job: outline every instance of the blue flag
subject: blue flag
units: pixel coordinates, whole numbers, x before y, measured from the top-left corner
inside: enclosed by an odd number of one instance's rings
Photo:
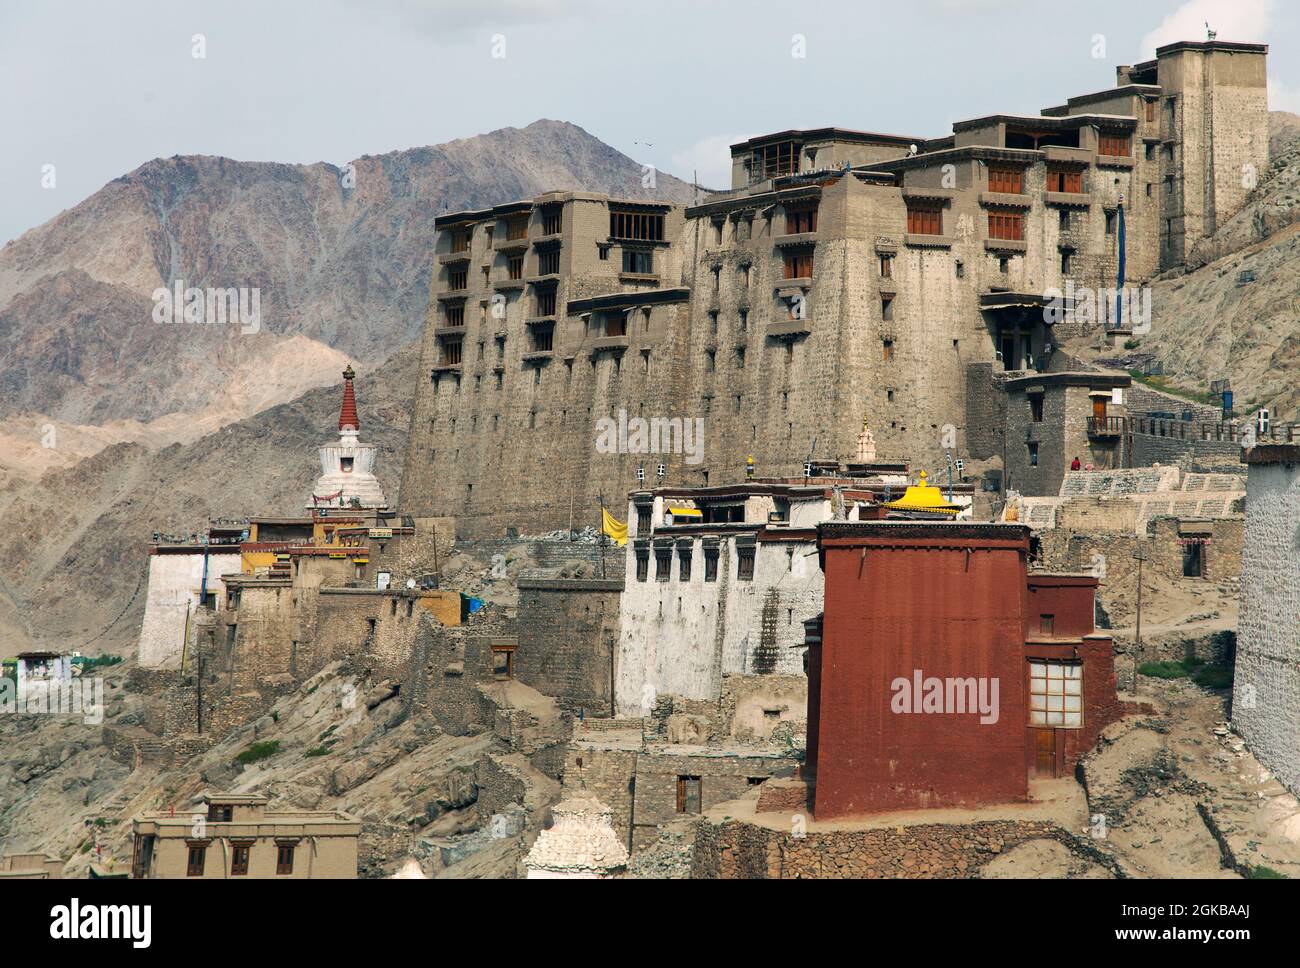
[[[1124,209],[1122,199],[1118,207],[1118,267],[1116,291],[1116,312],[1115,323],[1116,329],[1122,325],[1123,302],[1123,291],[1125,283],[1126,267],[1126,230]]]

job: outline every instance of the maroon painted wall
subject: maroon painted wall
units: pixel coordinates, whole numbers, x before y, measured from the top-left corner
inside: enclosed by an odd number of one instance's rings
[[[966,805],[1026,799],[1028,786],[1025,765],[1027,677],[1024,654],[1028,591],[1026,580],[1028,529],[1020,525],[922,525],[879,523],[822,526],[821,537],[826,585],[817,734],[815,815],[828,818],[895,809]],[[896,678],[910,679],[919,667],[925,677],[979,677],[998,680],[998,722],[981,725],[979,713],[894,713],[891,708]]]

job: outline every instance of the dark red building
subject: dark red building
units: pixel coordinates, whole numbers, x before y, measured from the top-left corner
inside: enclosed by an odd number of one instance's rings
[[[814,815],[820,819],[899,809],[973,805],[1028,799],[1028,777],[1065,775],[1106,726],[1125,712],[1117,698],[1111,638],[1094,629],[1094,576],[1027,573],[1029,528],[1019,524],[900,521],[828,522],[818,529],[826,596],[821,626],[809,622],[808,647],[809,704],[806,776],[814,782]]]

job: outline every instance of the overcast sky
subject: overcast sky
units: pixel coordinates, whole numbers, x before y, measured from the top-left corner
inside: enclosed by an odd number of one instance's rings
[[[1300,105],[1300,4],[1287,0],[893,0],[657,0],[259,0],[0,0],[0,241],[14,238],[154,157],[199,153],[259,161],[344,163],[362,155],[442,142],[546,117],[570,121],[640,161],[717,188],[728,180],[727,144],[765,131],[832,125],[920,136],[944,135],[954,120],[998,112],[1031,112],[1113,84],[1115,66],[1151,57],[1156,43],[1203,38],[1206,18],[1224,40],[1270,42],[1271,107],[1294,110]]]

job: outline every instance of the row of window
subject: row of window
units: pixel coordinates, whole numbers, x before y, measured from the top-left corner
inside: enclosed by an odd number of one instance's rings
[[[231,840],[231,863],[230,876],[244,876],[248,875],[250,851],[255,841]],[[206,841],[188,841],[187,877],[204,877],[207,850],[210,842]],[[295,846],[291,844],[277,844],[277,852],[276,875],[291,875],[293,870]]]
[[[675,555],[678,559],[678,581],[689,582],[692,575],[693,546],[680,548],[668,547],[654,547],[655,580],[661,582],[670,581],[672,576],[672,560]],[[753,581],[756,547],[750,546],[736,546],[737,573],[735,578],[740,581]],[[718,575],[719,546],[704,546],[703,551],[704,572],[703,577],[704,582],[716,582]],[[637,546],[634,550],[636,559],[636,581],[641,582],[648,581],[650,548]]]
[[[660,213],[625,210],[610,208],[610,238],[655,241],[664,241],[664,215]],[[560,205],[542,207],[540,223],[541,236],[546,237],[562,234],[562,209]],[[528,239],[529,215],[516,215],[506,219],[506,241],[521,241]],[[470,251],[473,232],[472,226],[452,230],[450,253],[466,253]],[[489,225],[484,229],[490,246],[495,232],[495,225]]]

